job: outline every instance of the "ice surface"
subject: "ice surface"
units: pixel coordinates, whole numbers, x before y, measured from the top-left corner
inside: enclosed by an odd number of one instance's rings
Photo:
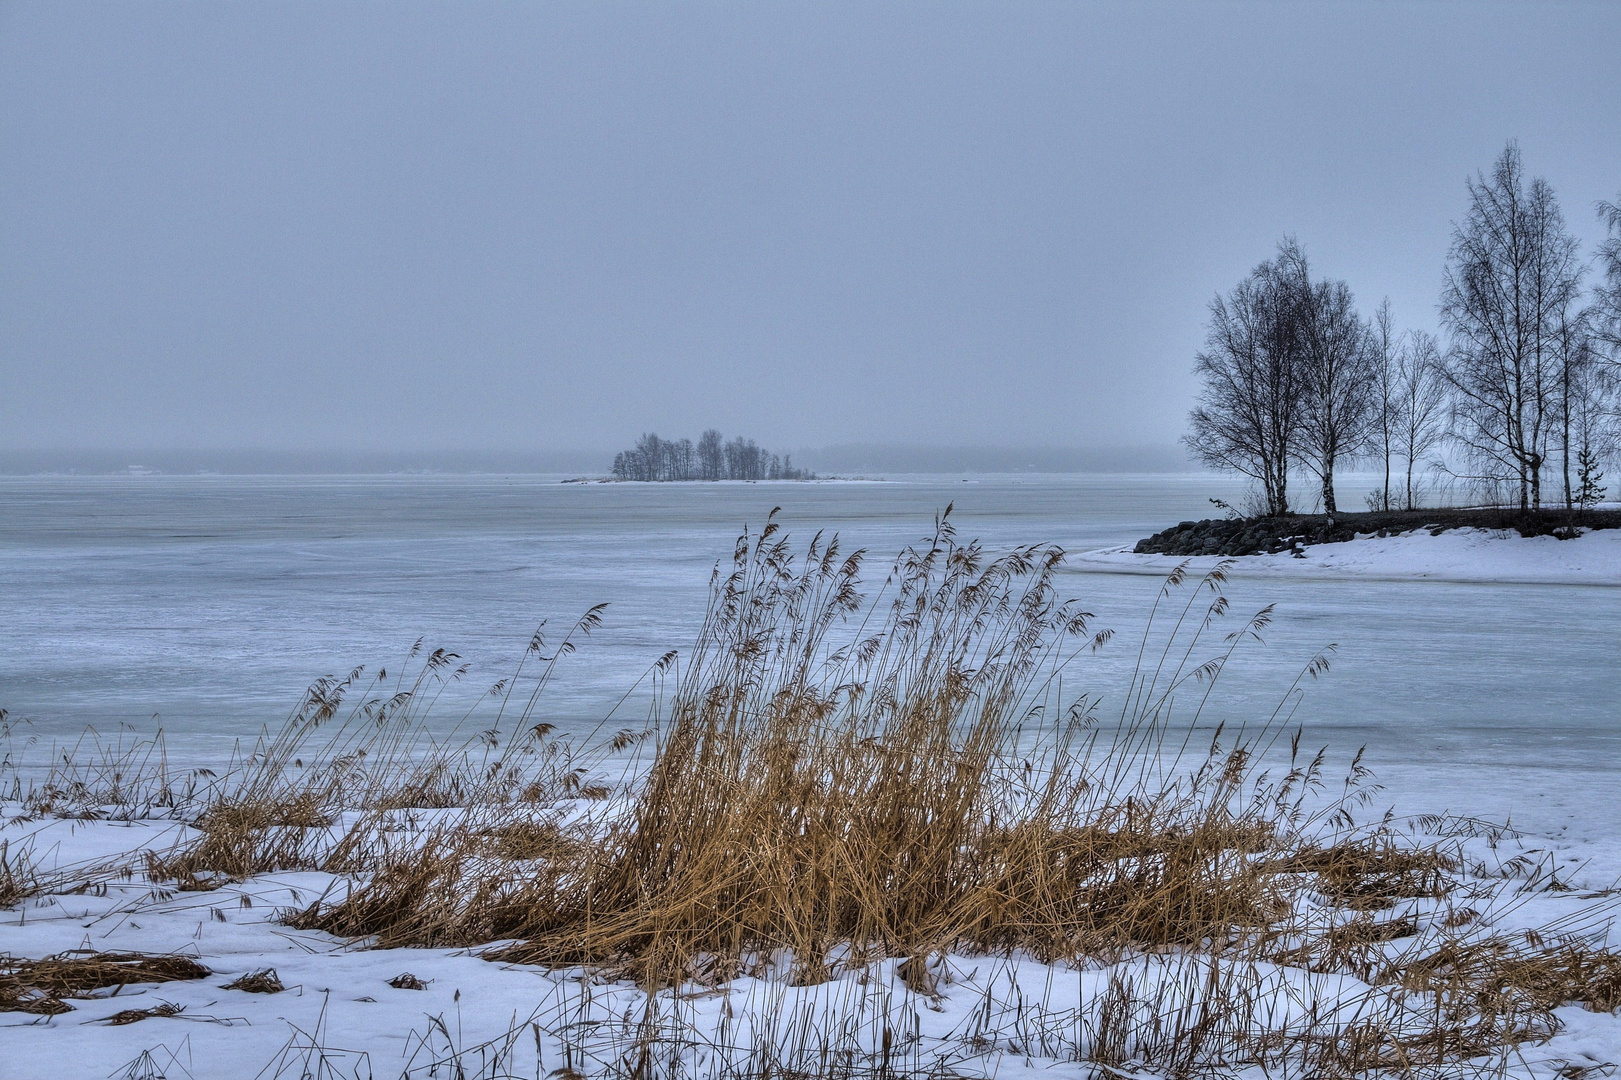
[[[1077,665],[1074,677],[1108,705],[1128,681],[1137,636],[1173,559],[1108,552],[1179,520],[1210,514],[1209,496],[1237,499],[1232,485],[1205,476],[920,477],[887,484],[572,485],[535,477],[267,478],[14,478],[0,480],[0,707],[32,722],[17,734],[36,759],[92,724],[104,733],[162,726],[177,759],[223,761],[237,740],[278,725],[313,678],[362,664],[396,670],[415,640],[452,649],[472,664],[466,680],[445,699],[445,716],[508,672],[538,622],[555,636],[590,605],[608,601],[604,627],[564,667],[544,702],[545,717],[565,731],[590,729],[660,654],[689,644],[702,611],[709,572],[746,524],[756,528],[772,509],[799,543],[822,528],[872,552],[867,579],[875,588],[898,547],[923,540],[948,502],[961,537],[996,547],[1051,540],[1074,552],[1063,587],[1118,635],[1109,648]],[[1323,647],[1336,646],[1330,676],[1312,684],[1296,715],[1314,737],[1347,755],[1365,743],[1382,777],[1458,775],[1456,781],[1415,785],[1428,804],[1466,795],[1481,812],[1545,815],[1549,828],[1577,826],[1561,795],[1574,783],[1613,781],[1621,753],[1621,713],[1614,681],[1621,592],[1595,583],[1621,580],[1621,532],[1525,541],[1449,532],[1313,547],[1306,558],[1250,557],[1228,588],[1236,617],[1276,604],[1265,647],[1242,652],[1207,712],[1208,721],[1235,723],[1269,713],[1298,671]]]

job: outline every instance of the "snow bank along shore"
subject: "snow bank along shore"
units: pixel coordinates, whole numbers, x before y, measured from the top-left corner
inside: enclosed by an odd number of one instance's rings
[[[1232,574],[1250,576],[1283,576],[1313,574],[1471,582],[1621,586],[1621,529],[1590,530],[1565,541],[1552,536],[1524,537],[1510,530],[1454,529],[1435,535],[1422,531],[1384,537],[1370,535],[1339,543],[1315,544],[1301,548],[1299,554],[1287,552],[1243,556],[1232,563]],[[1072,569],[1161,575],[1185,560],[1191,572],[1206,572],[1227,557],[1138,554],[1125,546],[1086,552],[1069,560]]]

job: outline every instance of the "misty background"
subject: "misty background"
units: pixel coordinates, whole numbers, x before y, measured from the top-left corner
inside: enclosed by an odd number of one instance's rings
[[[643,430],[678,438],[715,425],[824,470],[1188,468],[1183,435],[1207,303],[1294,233],[1321,274],[1348,280],[1364,313],[1389,295],[1399,327],[1432,329],[1450,223],[1465,212],[1464,178],[1519,138],[1528,174],[1548,176],[1587,251],[1602,234],[1592,203],[1621,192],[1621,5],[1322,5],[132,4],[0,3],[0,469],[347,470],[406,467],[599,471]]]

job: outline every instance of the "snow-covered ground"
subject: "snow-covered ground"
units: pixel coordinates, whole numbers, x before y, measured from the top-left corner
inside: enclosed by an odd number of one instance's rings
[[[1390,537],[1364,536],[1352,541],[1307,546],[1300,557],[1286,553],[1246,556],[1236,560],[1233,572],[1242,576],[1320,574],[1374,578],[1517,584],[1565,584],[1621,586],[1621,529],[1589,531],[1573,539],[1560,540],[1550,536],[1524,537],[1513,531],[1456,528],[1433,536],[1425,530]],[[1129,545],[1090,551],[1074,558],[1075,568],[1162,575],[1182,561],[1201,573],[1223,560],[1218,556],[1183,557],[1134,553]]]

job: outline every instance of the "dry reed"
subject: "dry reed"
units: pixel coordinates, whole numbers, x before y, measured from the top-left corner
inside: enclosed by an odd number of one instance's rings
[[[271,994],[283,992],[285,988],[274,968],[265,968],[245,973],[234,980],[222,986],[223,989],[235,989],[250,993]]]
[[[0,1011],[19,1011],[49,1015],[72,1010],[64,999],[87,996],[93,992],[110,987],[200,979],[209,976],[209,970],[194,960],[185,956],[87,952],[63,954],[36,960],[0,956]]]

